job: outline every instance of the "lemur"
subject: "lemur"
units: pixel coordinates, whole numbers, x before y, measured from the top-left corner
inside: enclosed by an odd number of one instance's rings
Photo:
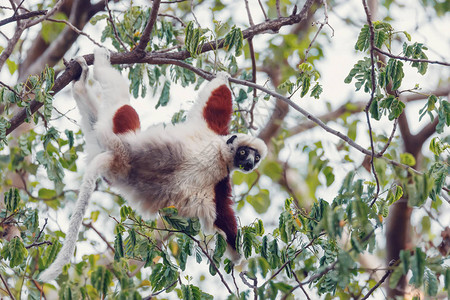
[[[56,278],[73,255],[80,226],[91,195],[94,191],[97,178],[101,177],[111,186],[117,188],[120,192],[140,214],[156,214],[160,208],[175,206],[178,210],[179,215],[186,217],[198,217],[205,232],[209,233],[217,231],[226,238],[230,255],[233,261],[238,261],[240,257],[236,250],[237,220],[232,206],[230,176],[234,170],[249,172],[256,168],[267,153],[267,148],[262,140],[242,133],[230,134],[229,127],[233,111],[231,92],[227,85],[228,74],[220,73],[202,89],[185,122],[169,125],[160,124],[141,131],[139,116],[130,104],[128,86],[121,73],[110,65],[108,50],[96,49],[94,53],[94,78],[100,85],[101,89],[97,90],[87,84],[88,67],[83,57],[76,58],[82,69],[80,79],[73,82],[73,95],[82,116],[81,126],[85,136],[89,162],[84,175],[74,213],[71,218],[65,242],[56,259],[49,268],[40,274],[39,279],[45,282]]]

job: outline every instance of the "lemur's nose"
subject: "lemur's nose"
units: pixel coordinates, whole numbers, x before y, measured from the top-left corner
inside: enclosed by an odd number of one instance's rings
[[[249,171],[249,170],[253,169],[254,165],[253,159],[249,159],[245,161],[244,165],[244,169],[245,171]]]

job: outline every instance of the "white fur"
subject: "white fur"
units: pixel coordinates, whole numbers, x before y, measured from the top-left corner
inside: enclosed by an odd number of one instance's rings
[[[267,152],[267,147],[261,140],[239,133],[232,143],[226,143],[231,136],[221,136],[209,129],[203,117],[202,113],[210,95],[216,88],[227,83],[229,75],[225,73],[219,73],[217,78],[208,83],[200,93],[196,103],[188,114],[188,120],[182,124],[164,126],[160,124],[143,131],[115,135],[112,130],[112,118],[117,109],[129,102],[128,86],[122,75],[109,64],[109,52],[101,49],[95,51],[94,77],[101,85],[101,91],[95,91],[86,84],[88,68],[84,59],[77,59],[82,68],[81,79],[73,84],[73,93],[83,118],[82,126],[86,139],[88,156],[91,160],[82,183],[74,214],[71,219],[66,240],[54,263],[40,275],[40,280],[49,281],[57,277],[63,266],[69,262],[74,250],[79,229],[90,197],[95,187],[95,180],[100,175],[111,185],[118,188],[134,208],[144,215],[156,214],[160,208],[176,205],[180,215],[187,217],[198,217],[204,230],[209,233],[217,231],[214,224],[217,217],[215,198],[215,187],[217,183],[226,178],[234,168],[234,157],[236,149],[240,146],[248,146],[258,150],[262,160]],[[240,257],[235,251],[229,250],[231,257],[236,263]]]

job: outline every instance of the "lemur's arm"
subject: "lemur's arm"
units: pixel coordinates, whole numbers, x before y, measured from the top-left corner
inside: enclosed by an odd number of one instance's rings
[[[189,112],[188,118],[188,122],[199,122],[199,125],[207,127],[219,135],[225,135],[229,134],[229,126],[233,110],[232,107],[232,103],[231,92],[227,85],[229,75],[223,72],[219,72],[217,77],[208,83],[200,92],[196,102]]]

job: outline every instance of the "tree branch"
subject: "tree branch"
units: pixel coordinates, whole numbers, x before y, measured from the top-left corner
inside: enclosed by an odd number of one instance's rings
[[[439,61],[435,61],[424,59],[418,59],[410,58],[402,56],[397,56],[390,53],[382,50],[374,46],[373,49],[378,52],[391,58],[407,61],[414,62],[418,62],[434,64],[438,64],[446,66],[450,66],[450,63]]]
[[[147,53],[143,56],[134,51],[126,53],[111,54],[111,64],[132,64],[136,63],[163,64],[167,63],[176,64],[176,60],[183,60],[190,57],[190,53],[186,50],[182,50],[184,51],[164,53],[157,52]],[[308,0],[299,14],[268,21],[253,26],[243,31],[244,38],[248,39],[253,36],[267,32],[277,32],[281,27],[297,23],[306,18],[308,12],[314,0]],[[77,63],[71,62],[64,73],[55,80],[55,84],[52,90],[56,95],[62,88],[66,86],[81,73],[81,69]],[[54,52],[58,49],[66,49],[67,43],[61,45],[55,41],[50,48],[45,51],[46,55],[41,56],[38,61],[28,68],[26,74],[21,75],[21,78],[26,78],[30,74],[36,73],[42,70],[44,61],[50,65],[55,65],[47,61],[49,60],[42,57],[52,53],[55,58]],[[27,117],[27,111],[23,109],[11,119],[9,127],[6,134],[8,135],[24,122]],[[223,39],[216,42],[206,43],[202,48],[202,53],[223,47]],[[29,108],[32,115],[44,104],[35,101],[32,101]],[[93,64],[93,54],[84,56],[89,66]],[[1,68],[1,58],[7,49],[5,49],[0,57],[0,70]],[[210,80],[212,76],[204,73],[202,77],[208,76]],[[59,61],[61,56],[56,55]],[[17,37],[17,41],[20,37],[21,33]],[[191,66],[185,63],[184,66]],[[99,5],[98,9],[103,7]],[[79,29],[83,26],[77,26]],[[90,14],[94,13],[89,10]]]
[[[158,15],[159,8],[160,4],[160,0],[154,0],[153,2],[153,6],[151,12],[150,18],[143,32],[139,43],[135,49],[135,51],[142,52],[140,51],[145,51],[145,49],[150,41],[151,34]]]
[[[317,117],[325,123],[336,120],[337,119],[344,114],[347,113],[353,114],[362,112],[366,106],[365,102],[360,101],[358,102],[353,102],[345,103],[335,110],[331,112],[322,115]],[[289,133],[288,138],[318,126],[314,121],[308,120],[301,123],[287,130]]]
[[[14,300],[15,298],[12,294],[9,287],[7,283],[1,274],[0,273],[0,278],[4,285],[9,296],[10,297]]]
[[[0,21],[0,26],[19,20],[29,19],[30,18],[40,15],[44,15],[49,11],[45,10],[40,10],[38,11],[34,11],[18,15],[14,15],[11,17],[4,19]]]
[[[374,36],[375,38],[374,27],[371,18],[371,16],[366,0],[362,0],[363,4],[366,15],[367,22],[369,26],[370,36],[370,49],[371,71],[371,90],[370,99],[367,104],[365,110],[366,117],[369,131],[369,136],[371,147],[371,158],[370,163],[372,171],[374,177],[376,182],[376,186],[377,190],[371,205],[372,206],[375,202],[378,197],[380,190],[380,185],[377,173],[374,164],[375,150],[373,138],[373,134],[370,120],[369,109],[374,99],[375,92],[376,88],[375,65],[374,44]]]
[[[365,300],[369,298],[369,297],[389,276],[393,271],[392,269],[390,270],[388,270],[383,276],[376,284],[376,285],[371,288],[368,292],[361,300]]]

